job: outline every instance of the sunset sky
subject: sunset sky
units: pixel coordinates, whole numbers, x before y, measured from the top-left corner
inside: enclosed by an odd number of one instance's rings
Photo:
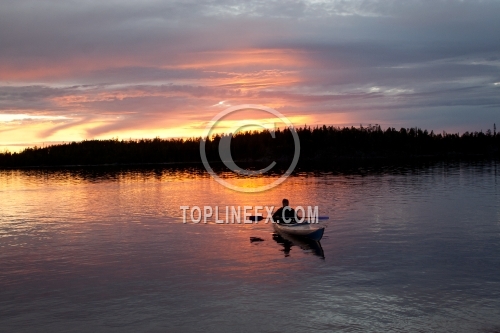
[[[383,127],[420,127],[436,131],[462,132],[492,129],[495,122],[500,126],[500,1],[374,1],[368,0],[298,1],[147,1],[101,1],[0,0],[0,150],[16,151],[27,146],[86,139],[200,136],[209,119],[227,107],[242,104],[258,104],[275,108],[289,118],[296,126],[325,124],[341,126],[378,123]]]

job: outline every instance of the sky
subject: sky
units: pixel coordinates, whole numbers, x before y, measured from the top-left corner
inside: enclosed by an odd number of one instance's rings
[[[352,0],[242,1],[231,0],[189,1],[0,0],[0,150],[18,151],[29,146],[90,139],[124,139],[186,137],[201,136],[209,120],[228,107],[243,104],[257,104],[274,108],[286,116],[295,126],[318,125],[352,126],[379,124],[384,128],[419,127],[440,132],[485,131],[500,123],[500,1],[409,0],[405,1]]]

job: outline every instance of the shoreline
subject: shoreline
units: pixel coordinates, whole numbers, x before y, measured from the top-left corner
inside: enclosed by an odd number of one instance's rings
[[[368,166],[399,166],[412,164],[416,166],[423,163],[435,163],[444,162],[449,163],[472,162],[496,162],[500,161],[500,156],[495,156],[480,154],[473,155],[465,154],[451,154],[446,156],[438,155],[413,155],[397,157],[389,156],[346,156],[327,158],[309,159],[299,160],[296,169],[319,170],[325,170],[345,167]],[[203,163],[200,161],[178,161],[176,162],[110,163],[94,164],[65,164],[0,166],[0,171],[9,170],[50,169],[103,168],[119,168],[136,167],[141,168],[156,167],[177,168],[181,169],[194,168],[205,170]],[[234,160],[235,163],[243,168],[254,169],[267,166],[271,162],[276,161],[276,169],[286,169],[291,160],[283,159],[267,159],[251,160],[247,159],[245,160]],[[220,168],[226,169],[223,161],[209,161],[210,165],[215,165],[215,171],[221,171]]]

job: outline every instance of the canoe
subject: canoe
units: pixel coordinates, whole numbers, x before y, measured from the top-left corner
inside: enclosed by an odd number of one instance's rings
[[[274,229],[278,232],[287,234],[295,236],[305,237],[311,239],[315,241],[319,241],[322,237],[324,233],[325,228],[317,225],[318,224],[302,223],[287,224],[283,223],[273,223]]]

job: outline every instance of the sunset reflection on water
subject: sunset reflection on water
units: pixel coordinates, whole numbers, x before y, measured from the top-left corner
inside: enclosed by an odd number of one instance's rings
[[[303,329],[318,331],[344,327],[351,331],[440,328],[474,331],[496,327],[499,307],[500,281],[499,197],[495,164],[458,164],[449,166],[438,164],[420,168],[318,172],[298,171],[277,188],[261,193],[241,193],[224,188],[198,168],[102,168],[47,170],[5,170],[0,172],[0,261],[0,319],[6,331],[18,331],[36,324],[41,330],[60,331],[74,329],[77,323],[85,323],[84,329],[134,331],[149,323],[160,331],[192,331],[204,326],[209,331],[255,330],[274,331]],[[275,234],[271,225],[263,223],[217,224],[212,217],[207,223],[183,223],[180,206],[219,207],[222,214],[227,206],[279,206],[285,196],[293,206],[319,206],[319,214],[331,218],[321,223],[327,228],[320,244],[312,244],[300,239],[287,239]],[[239,184],[258,187],[276,175],[258,178],[235,178]]]

